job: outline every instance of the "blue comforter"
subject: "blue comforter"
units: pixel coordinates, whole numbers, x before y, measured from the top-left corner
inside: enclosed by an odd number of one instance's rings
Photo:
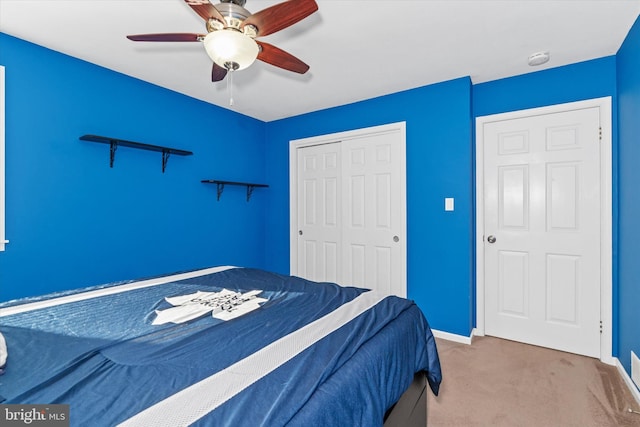
[[[0,377],[0,394],[7,403],[69,403],[72,425],[114,426],[185,388],[222,370],[356,298],[366,290],[304,280],[253,269],[236,268],[221,272],[136,290],[0,317],[0,330],[6,338],[9,356],[5,374]],[[415,372],[425,371],[432,391],[437,394],[441,376],[435,341],[423,315],[412,301],[388,296],[373,307],[322,339],[201,418],[193,425],[240,426],[381,425],[383,415],[409,385]],[[261,308],[236,319],[226,322],[207,316],[181,324],[151,325],[155,310],[170,307],[163,297],[188,294],[197,291],[217,291],[223,288],[243,292],[260,288],[268,300]]]

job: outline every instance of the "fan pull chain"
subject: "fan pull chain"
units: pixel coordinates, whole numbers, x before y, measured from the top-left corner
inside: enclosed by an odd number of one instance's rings
[[[233,78],[234,70],[230,69],[228,74],[229,74],[227,81],[227,88],[229,96],[229,105],[232,106],[234,105],[233,94]]]

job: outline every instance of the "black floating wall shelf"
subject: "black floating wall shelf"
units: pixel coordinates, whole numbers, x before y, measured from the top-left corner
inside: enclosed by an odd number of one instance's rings
[[[249,201],[254,188],[263,187],[269,187],[265,184],[259,184],[242,182],[238,182],[218,180],[202,180],[201,183],[213,184],[217,184],[217,200],[219,201],[225,185],[238,185],[247,187],[247,201]]]
[[[93,135],[82,135],[80,140],[110,144],[110,167],[113,167],[115,157],[115,153],[118,146],[123,146],[151,151],[162,152],[162,172],[164,173],[168,159],[170,154],[174,154],[183,156],[192,155],[193,153],[189,151],[166,147],[124,140],[115,138]]]

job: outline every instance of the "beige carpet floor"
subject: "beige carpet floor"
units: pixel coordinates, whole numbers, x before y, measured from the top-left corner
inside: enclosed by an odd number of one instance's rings
[[[606,365],[595,359],[491,337],[474,337],[472,346],[439,339],[437,343],[443,371],[443,381],[438,398],[429,393],[428,404],[428,427],[496,426],[533,427],[615,427],[640,426],[640,415],[628,412],[629,408],[640,412],[638,405],[614,366]]]

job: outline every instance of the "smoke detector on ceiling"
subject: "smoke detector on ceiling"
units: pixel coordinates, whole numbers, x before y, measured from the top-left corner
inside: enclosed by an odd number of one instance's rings
[[[546,52],[537,52],[530,55],[528,59],[528,65],[532,66],[536,66],[541,65],[549,61],[550,57],[550,56],[549,52],[545,51]]]

